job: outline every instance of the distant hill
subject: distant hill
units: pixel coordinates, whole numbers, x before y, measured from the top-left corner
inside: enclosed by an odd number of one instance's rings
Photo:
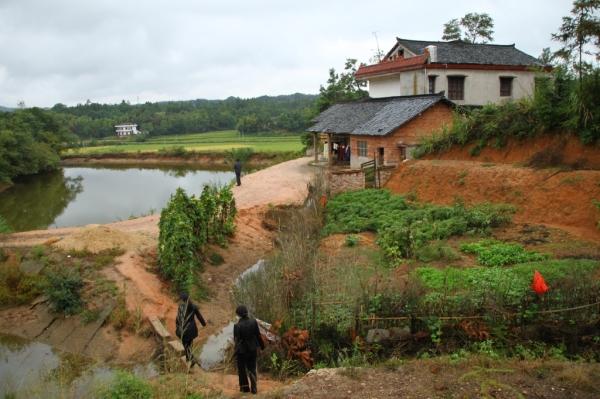
[[[16,109],[8,107],[0,106],[0,112],[12,112]]]

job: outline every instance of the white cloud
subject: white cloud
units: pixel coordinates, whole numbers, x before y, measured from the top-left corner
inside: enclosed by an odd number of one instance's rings
[[[413,1],[372,0],[368,2],[351,0],[320,1],[312,0],[290,2],[278,0],[235,1],[129,0],[78,1],[74,0],[37,1],[31,0],[0,0],[0,105],[13,106],[22,99],[27,105],[50,106],[58,102],[73,104],[89,99],[102,102],[167,100],[201,98],[224,98],[231,95],[246,97],[268,94],[283,94],[295,92],[316,93],[320,84],[325,83],[329,67],[342,68],[346,57],[367,61],[376,47],[372,32],[376,31],[383,52],[393,45],[396,37],[434,40],[440,38],[443,23],[468,12],[488,12],[495,20],[496,43],[516,43],[519,48],[537,57],[543,47],[558,46],[549,39],[571,7],[571,0],[490,1],[469,0],[421,2]]]

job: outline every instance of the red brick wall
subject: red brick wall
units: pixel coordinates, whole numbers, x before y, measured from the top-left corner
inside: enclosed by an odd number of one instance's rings
[[[386,136],[362,136],[354,135],[350,137],[351,143],[352,157],[358,157],[358,141],[367,141],[367,158],[373,158],[373,154],[377,151],[379,147],[384,147],[384,164],[394,164],[399,162],[401,158],[401,152],[396,143],[401,141],[406,145],[413,146],[419,143],[420,138],[430,135],[444,125],[451,125],[452,121],[452,110],[449,105],[442,103],[438,103],[406,124]]]

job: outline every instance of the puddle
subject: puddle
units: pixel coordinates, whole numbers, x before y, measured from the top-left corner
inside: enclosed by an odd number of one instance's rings
[[[115,370],[107,365],[93,364],[88,360],[70,355],[65,355],[56,351],[49,345],[37,342],[32,342],[0,334],[0,398],[10,397],[19,398],[87,398],[94,397],[96,392],[102,387],[110,385],[115,376]],[[152,364],[134,366],[131,372],[141,377],[150,378],[158,375],[157,368]]]
[[[225,352],[233,343],[233,327],[236,321],[232,321],[227,325],[217,334],[210,336],[203,347],[199,358],[201,367],[205,370],[210,370],[224,362]],[[238,277],[235,281],[235,285],[239,285],[240,281],[251,274],[256,272],[263,268],[266,264],[265,260],[259,259],[255,264],[248,268],[242,273]],[[267,329],[271,326],[265,323],[266,327]]]
[[[235,323],[234,320],[222,329],[220,333],[210,336],[202,349],[200,356],[200,365],[205,370],[209,370],[223,362],[225,354],[225,350],[231,345],[233,344],[233,327]]]
[[[264,259],[260,259],[253,265],[240,274],[236,280],[235,285],[239,285],[240,281],[247,276],[258,271],[264,267],[266,263]]]

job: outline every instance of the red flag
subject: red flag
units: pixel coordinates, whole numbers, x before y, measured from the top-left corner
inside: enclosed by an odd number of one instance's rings
[[[533,278],[532,287],[532,288],[536,294],[541,295],[542,295],[548,291],[549,289],[543,277],[539,271],[535,270]]]

